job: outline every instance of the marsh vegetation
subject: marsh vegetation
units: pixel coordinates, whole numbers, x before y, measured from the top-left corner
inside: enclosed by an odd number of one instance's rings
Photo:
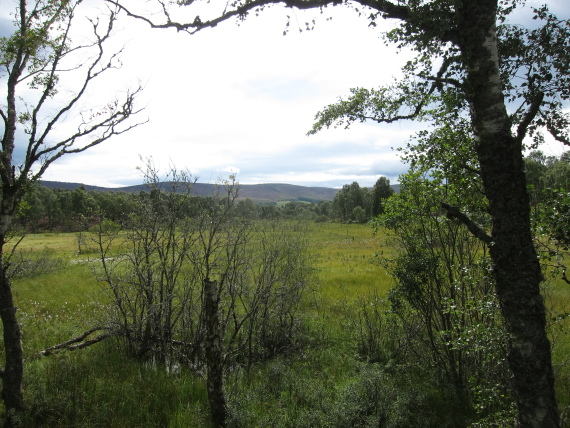
[[[295,331],[282,332],[276,324],[269,327],[280,337],[290,332],[288,346],[266,347],[253,323],[240,337],[231,326],[223,329],[226,346],[223,373],[227,410],[227,427],[306,427],[512,426],[515,411],[508,387],[509,376],[504,359],[504,337],[496,303],[486,285],[485,253],[474,238],[461,237],[463,248],[454,255],[480,260],[467,272],[460,259],[451,260],[444,279],[433,264],[437,254],[444,258],[445,242],[431,248],[415,246],[423,252],[423,267],[406,265],[405,270],[393,272],[392,262],[403,254],[385,226],[374,229],[369,225],[290,220],[283,220],[280,225],[264,220],[249,220],[254,253],[264,247],[264,235],[282,241],[302,238],[308,280],[294,312]],[[26,365],[24,390],[27,407],[25,426],[102,426],[211,427],[209,402],[204,347],[196,345],[194,359],[185,359],[200,338],[174,328],[170,343],[184,343],[187,348],[163,342],[142,345],[144,340],[130,340],[125,331],[144,333],[144,329],[127,327],[108,277],[102,276],[101,252],[95,244],[115,233],[109,259],[121,266],[124,281],[128,270],[141,265],[123,263],[126,248],[134,255],[134,227],[122,230],[107,227],[103,232],[95,227],[85,235],[85,246],[79,255],[76,233],[43,233],[28,235],[18,246],[29,262],[15,274],[14,287],[21,322]],[[545,285],[561,409],[568,399],[567,367],[568,343],[566,313],[570,295],[567,285],[562,280],[551,280]],[[95,345],[71,352],[65,349],[43,357],[39,352],[101,325],[115,334]],[[200,321],[201,304],[175,297],[180,325],[188,328]],[[433,217],[439,240],[459,225]],[[431,264],[433,276],[414,289],[414,284]],[[455,306],[448,293],[459,289],[457,280],[464,284]],[[236,312],[223,320],[245,315],[246,299]],[[230,310],[231,296],[221,298],[224,311]],[[422,293],[431,295],[433,307],[421,299]],[[478,289],[471,295],[467,285]],[[140,298],[134,293],[131,304]]]

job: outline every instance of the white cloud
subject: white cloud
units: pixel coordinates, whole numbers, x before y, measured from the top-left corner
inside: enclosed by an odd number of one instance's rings
[[[406,169],[391,148],[401,146],[424,125],[406,122],[389,125],[355,124],[349,129],[327,129],[307,138],[315,113],[348,93],[351,87],[376,87],[390,82],[411,55],[406,51],[399,52],[392,46],[386,46],[380,38],[382,28],[370,28],[365,16],[360,17],[351,9],[336,7],[326,9],[326,16],[313,12],[294,12],[277,6],[261,13],[260,17],[251,16],[239,26],[229,22],[191,36],[171,30],[152,30],[144,23],[123,17],[113,43],[114,50],[126,46],[122,56],[123,68],[110,73],[90,92],[82,104],[86,107],[106,102],[119,92],[143,82],[146,88],[138,100],[150,122],[82,154],[63,157],[50,168],[43,178],[47,180],[72,181],[104,186],[119,186],[139,183],[143,179],[136,167],[142,164],[140,157],[152,157],[161,169],[173,164],[180,169],[188,169],[202,181],[215,181],[231,172],[237,172],[241,183],[281,182],[306,185],[339,186],[357,180],[362,186],[371,186],[381,174],[393,181]],[[9,6],[3,2],[0,8],[0,36],[7,31]],[[568,5],[559,0],[549,3],[557,12],[568,11]],[[297,32],[314,17],[318,18],[314,31]],[[85,0],[84,5],[97,9],[102,4],[94,0]],[[157,3],[133,0],[133,6],[146,7]],[[291,15],[290,32],[283,37],[287,15]],[[79,38],[86,27],[84,21],[75,27]],[[58,127],[56,135],[64,135],[68,125]],[[66,88],[71,88],[72,80],[65,80]],[[519,14],[521,20],[528,20],[528,15]],[[393,24],[381,21],[384,28]],[[211,7],[217,7],[218,2],[211,2]]]
[[[372,185],[385,166],[392,179],[405,169],[389,148],[403,143],[411,134],[406,125],[385,126],[355,125],[350,130],[330,129],[310,137],[306,136],[316,112],[357,86],[378,86],[391,80],[407,56],[385,46],[379,36],[381,31],[367,27],[366,19],[347,9],[329,9],[333,21],[319,20],[314,31],[299,33],[293,30],[283,37],[287,11],[274,7],[259,18],[251,17],[239,26],[227,23],[193,36],[173,31],[151,30],[139,22],[124,18],[114,46],[126,45],[123,57],[123,68],[102,84],[102,90],[94,90],[94,99],[140,81],[147,82],[139,103],[145,105],[149,123],[83,154],[60,159],[43,178],[50,180],[74,181],[107,186],[120,186],[137,182],[139,156],[150,157],[163,166],[173,162],[178,168],[187,168],[206,182],[230,171],[239,171],[238,177],[241,183],[278,182],[312,185],[342,185],[341,180],[366,180],[362,185]],[[306,19],[297,15],[300,23]],[[357,171],[368,171],[365,176]]]

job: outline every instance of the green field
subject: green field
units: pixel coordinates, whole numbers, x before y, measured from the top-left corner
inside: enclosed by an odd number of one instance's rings
[[[229,426],[268,427],[368,426],[364,416],[372,417],[375,410],[365,410],[370,396],[390,398],[395,391],[412,391],[409,396],[404,395],[393,400],[391,412],[409,413],[408,418],[389,426],[434,426],[438,411],[446,414],[440,418],[451,420],[453,409],[446,409],[445,397],[436,398],[428,379],[420,385],[412,375],[387,378],[387,370],[365,362],[358,354],[359,310],[379,296],[385,296],[392,284],[390,276],[374,261],[377,252],[390,253],[382,233],[375,235],[369,226],[321,223],[308,225],[311,252],[315,257],[316,279],[302,306],[307,325],[307,342],[302,352],[257,364],[248,372],[237,368],[228,374],[226,388],[230,406]],[[94,254],[78,254],[77,234],[39,234],[27,236],[19,246],[29,254],[47,254],[61,262],[56,271],[14,281],[14,290],[23,332],[23,344],[25,351],[25,397],[29,412],[24,426],[67,427],[208,427],[208,405],[204,375],[185,368],[173,375],[151,361],[135,361],[127,357],[116,339],[109,339],[88,348],[44,357],[37,354],[41,350],[69,339],[105,320],[106,297],[92,272]],[[562,320],[552,329],[557,343],[554,350],[561,407],[568,398],[566,359],[570,351],[566,323]],[[562,315],[570,302],[570,287],[559,282],[549,288],[547,301]],[[436,415],[428,420],[414,420],[412,408],[429,407]]]

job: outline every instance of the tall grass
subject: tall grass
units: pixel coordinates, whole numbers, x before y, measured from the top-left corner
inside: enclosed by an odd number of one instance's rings
[[[181,372],[176,376],[169,375],[165,370],[148,363],[144,364],[130,362],[118,349],[117,344],[111,340],[97,347],[73,353],[55,355],[48,358],[35,359],[28,363],[25,390],[29,410],[26,426],[65,427],[157,427],[180,426],[206,426],[207,415],[205,386],[201,379],[190,373]]]
[[[230,427],[275,427],[460,426],[462,422],[452,396],[446,396],[434,388],[427,368],[402,367],[379,357],[380,363],[363,362],[358,335],[358,315],[364,302],[383,298],[391,286],[391,279],[373,260],[378,251],[389,253],[382,234],[374,235],[368,225],[310,224],[308,236],[317,267],[316,293],[307,294],[303,309],[307,315],[309,330],[306,346],[301,353],[254,365],[249,372],[236,367],[228,376],[227,389],[230,407]],[[22,249],[39,253],[47,248],[63,262],[61,270],[41,275],[18,278],[13,283],[22,326],[25,355],[25,397],[28,409],[25,427],[208,427],[208,400],[203,375],[184,369],[174,375],[148,361],[133,361],[123,354],[118,342],[111,339],[85,349],[43,357],[36,356],[38,351],[71,338],[93,326],[105,316],[105,298],[87,260],[94,254],[77,254],[77,236],[73,234],[41,234],[28,236],[21,244]],[[565,314],[570,303],[570,287],[555,281],[548,300],[564,320],[554,324],[558,327],[554,355],[563,407],[567,404],[568,366],[565,362],[570,351]]]

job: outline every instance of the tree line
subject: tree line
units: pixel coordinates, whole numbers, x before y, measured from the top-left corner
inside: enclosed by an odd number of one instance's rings
[[[108,191],[88,191],[82,186],[72,190],[47,187],[37,183],[30,186],[17,213],[16,224],[28,233],[52,231],[71,232],[86,231],[104,218],[122,225],[141,200],[151,197],[151,190],[132,193]],[[266,220],[287,219],[296,219],[320,222],[331,221],[365,223],[383,214],[386,200],[395,193],[388,178],[381,176],[371,189],[361,186],[356,181],[345,185],[339,190],[332,201],[309,202],[293,201],[281,204],[258,204],[249,199],[236,200],[236,209],[242,216]],[[533,150],[524,159],[526,176],[533,205],[548,201],[552,203],[562,198],[566,189],[570,189],[570,156],[568,151],[558,156],[548,156],[539,150]],[[188,214],[195,210],[204,196],[192,196],[187,203]]]
[[[133,193],[93,190],[88,192],[83,185],[73,190],[68,189],[50,188],[38,183],[30,186],[21,204],[14,224],[29,233],[53,231],[68,232],[76,232],[85,231],[99,223],[103,218],[124,226],[133,212],[141,201],[153,197],[153,189]],[[333,221],[365,223],[381,213],[383,208],[383,201],[393,193],[389,180],[381,176],[373,188],[360,187],[357,181],[343,186],[332,201],[321,201],[317,203],[297,201],[292,201],[281,204],[256,204],[250,199],[236,200],[236,211],[243,217],[266,220],[289,219],[307,220],[316,222]],[[193,196],[185,201],[185,215],[191,215],[207,196]]]

